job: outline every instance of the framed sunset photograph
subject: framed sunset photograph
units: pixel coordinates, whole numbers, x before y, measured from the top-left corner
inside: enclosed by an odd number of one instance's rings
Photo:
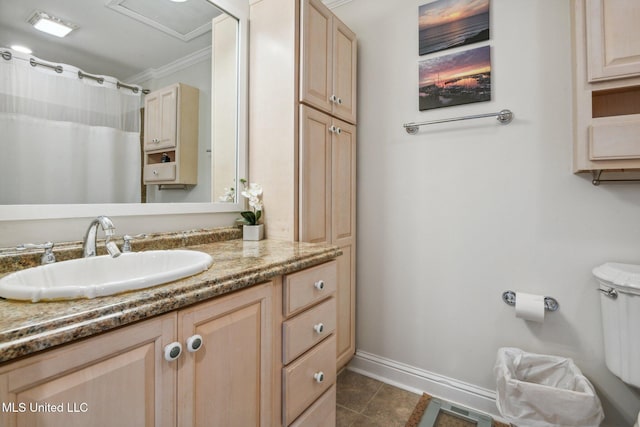
[[[488,40],[490,35],[489,20],[489,0],[439,0],[419,6],[419,55],[424,55],[452,48]]]
[[[471,103],[487,101],[491,101],[491,73],[490,46],[485,46],[425,60],[419,62],[419,111]]]

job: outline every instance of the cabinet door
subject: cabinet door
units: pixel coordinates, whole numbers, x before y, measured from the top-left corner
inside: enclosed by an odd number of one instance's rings
[[[331,139],[333,134],[331,117],[326,114],[305,106],[300,106],[300,113],[300,207],[299,221],[300,233],[300,241],[316,243],[329,243],[331,239]]]
[[[640,75],[640,29],[637,25],[640,21],[640,3],[636,0],[618,0],[614,1],[596,0],[586,0],[587,48],[589,81],[597,81],[636,76]]]
[[[326,112],[332,112],[332,105],[331,98],[333,94],[332,61],[332,34],[333,16],[329,9],[319,0],[301,0],[301,30],[300,81],[300,100]]]
[[[331,242],[337,245],[355,243],[356,197],[356,127],[345,122],[333,120],[335,130],[332,134],[331,145],[331,199],[332,237]]]
[[[171,148],[176,146],[177,131],[177,109],[178,85],[173,85],[171,87],[148,94],[145,99],[144,144],[145,150],[147,151]]]
[[[141,427],[164,426],[169,427],[175,425],[175,389],[176,369],[175,362],[166,362],[163,358],[163,346],[171,342],[176,334],[176,314],[170,314],[58,348],[0,368],[0,401],[3,405],[0,414],[0,425],[7,427],[28,426],[67,427],[104,426]]]
[[[341,131],[333,134],[332,145],[332,171],[331,188],[332,206],[331,210],[332,226],[332,238],[331,243],[340,247],[343,253],[337,260],[338,281],[337,294],[337,347],[338,367],[344,366],[353,356],[355,352],[355,300],[356,284],[355,280],[356,208],[356,132],[355,126],[334,119],[334,126]]]
[[[179,358],[178,393],[180,399],[178,409],[178,426],[220,426],[229,427],[270,426],[272,417],[273,346],[272,317],[272,284],[263,284],[183,310],[178,314],[179,334],[184,348],[188,338],[197,334],[202,337],[202,345],[196,353],[187,351]]]
[[[337,117],[351,123],[356,123],[356,81],[357,59],[357,44],[355,34],[344,24],[338,19],[334,17],[333,26],[333,92],[335,96],[333,103],[333,114]]]

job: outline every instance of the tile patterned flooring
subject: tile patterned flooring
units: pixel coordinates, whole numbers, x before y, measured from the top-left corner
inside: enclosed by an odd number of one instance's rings
[[[337,377],[337,427],[404,427],[420,397],[420,395],[403,390],[349,370],[345,369]]]

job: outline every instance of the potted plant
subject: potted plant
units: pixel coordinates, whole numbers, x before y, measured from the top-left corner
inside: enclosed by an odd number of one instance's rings
[[[259,223],[262,216],[263,203],[261,199],[263,190],[260,184],[254,183],[247,183],[247,180],[241,179],[240,181],[243,186],[243,190],[240,194],[248,199],[251,210],[241,212],[242,217],[237,220],[243,224],[243,240],[261,240],[264,236],[264,224]]]

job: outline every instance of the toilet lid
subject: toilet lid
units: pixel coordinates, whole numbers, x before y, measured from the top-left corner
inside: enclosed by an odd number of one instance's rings
[[[613,263],[606,263],[593,269],[594,276],[607,285],[635,294],[640,294],[640,265],[633,264]]]

